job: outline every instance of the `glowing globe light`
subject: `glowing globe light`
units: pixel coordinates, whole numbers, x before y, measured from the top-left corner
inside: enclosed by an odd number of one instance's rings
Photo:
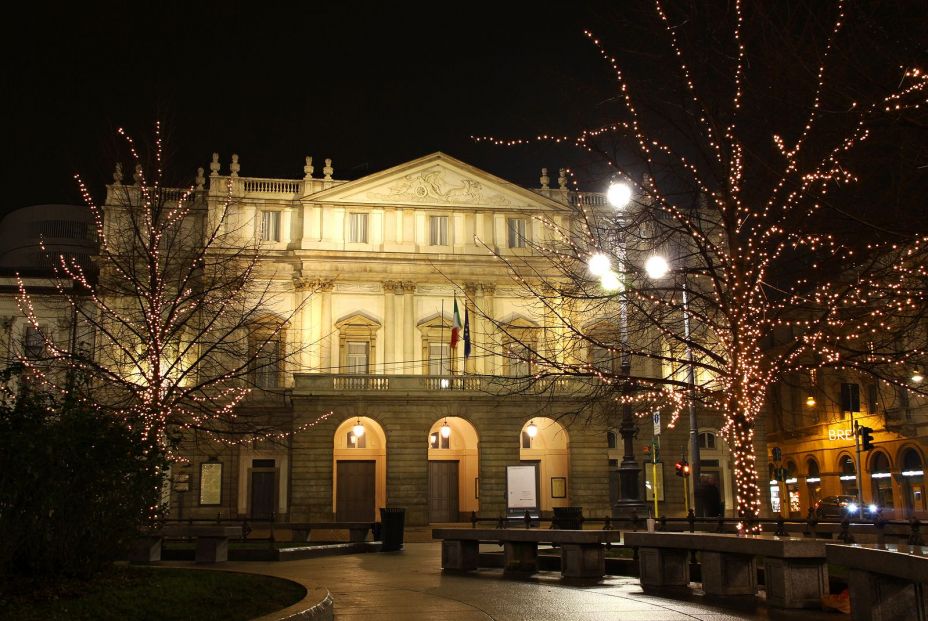
[[[645,267],[645,271],[651,279],[660,279],[667,275],[670,270],[669,264],[664,257],[657,255],[653,255],[646,260]]]
[[[809,395],[806,399],[806,403],[807,407],[813,407],[816,405],[816,401],[814,397],[815,396]]]
[[[598,253],[593,255],[592,255],[588,261],[588,267],[590,274],[596,277],[601,277],[611,270],[611,262],[608,256],[602,253]]]
[[[440,429],[442,437],[446,438],[450,437],[451,433],[451,428],[446,419]]]
[[[361,422],[359,417],[355,426],[353,426],[352,431],[355,437],[359,438],[363,436],[365,432],[365,428]]]
[[[527,427],[526,432],[530,438],[536,437],[538,432],[538,428],[532,420]]]
[[[628,205],[632,197],[632,189],[627,183],[621,182],[611,183],[607,191],[607,199],[610,205],[617,209],[622,209]]]
[[[920,371],[916,370],[913,374],[911,378],[911,380],[915,383],[920,383],[923,381],[924,377]]]

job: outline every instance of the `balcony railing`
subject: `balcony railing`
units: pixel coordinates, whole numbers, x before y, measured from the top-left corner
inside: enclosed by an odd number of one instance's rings
[[[592,382],[584,378],[540,378],[463,375],[449,376],[393,375],[327,374],[295,374],[294,393],[395,393],[399,392],[412,393],[468,392],[501,395],[519,394],[524,395],[534,395],[551,392],[568,396],[588,391]]]

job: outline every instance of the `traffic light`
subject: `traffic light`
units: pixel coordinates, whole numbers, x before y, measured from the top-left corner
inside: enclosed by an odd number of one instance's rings
[[[690,473],[690,466],[686,460],[682,460],[675,463],[676,475],[680,477],[688,477]]]
[[[861,438],[862,450],[867,451],[871,450],[874,448],[872,435],[873,429],[869,427],[864,426],[860,426],[859,431]]]

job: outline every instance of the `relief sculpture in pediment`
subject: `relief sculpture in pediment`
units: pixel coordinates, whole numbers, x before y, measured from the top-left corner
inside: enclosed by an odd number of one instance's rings
[[[408,175],[382,192],[372,192],[373,196],[383,199],[400,200],[423,203],[437,202],[453,204],[496,205],[511,205],[510,201],[501,194],[488,192],[482,183],[472,179],[462,178],[457,182],[453,183],[444,178],[442,170],[432,170]]]

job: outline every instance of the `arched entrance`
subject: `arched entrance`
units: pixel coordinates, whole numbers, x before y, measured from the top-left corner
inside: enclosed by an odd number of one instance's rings
[[[806,483],[808,498],[808,507],[814,507],[821,497],[821,479],[819,466],[815,458],[809,457],[806,462],[807,468]]]
[[[333,468],[333,509],[336,521],[375,521],[375,507],[386,506],[386,439],[382,427],[373,419],[363,416],[347,419],[340,424],[334,435]]]
[[[842,495],[858,496],[858,488],[855,463],[853,459],[848,455],[839,456],[838,465],[839,478]]]
[[[894,506],[890,462],[887,454],[882,451],[878,451],[871,455],[869,471],[871,480],[871,502],[877,505],[881,510],[888,511],[893,510]]]
[[[926,510],[926,503],[924,483],[924,469],[922,457],[916,449],[909,447],[902,452],[900,473],[902,481],[905,509],[909,517],[915,512],[921,512]]]
[[[554,507],[569,506],[568,487],[568,464],[569,438],[566,429],[552,418],[540,417],[525,422],[520,434],[520,460],[523,465],[535,465],[538,490],[539,510],[551,512]]]
[[[462,521],[462,517],[479,510],[478,489],[479,464],[478,459],[478,438],[476,430],[470,422],[460,417],[447,417],[434,422],[428,434],[428,481],[429,521],[433,523]]]
[[[787,462],[787,471],[785,480],[787,509],[790,517],[795,518],[801,516],[801,510],[798,480],[798,471],[796,463],[791,460]]]

